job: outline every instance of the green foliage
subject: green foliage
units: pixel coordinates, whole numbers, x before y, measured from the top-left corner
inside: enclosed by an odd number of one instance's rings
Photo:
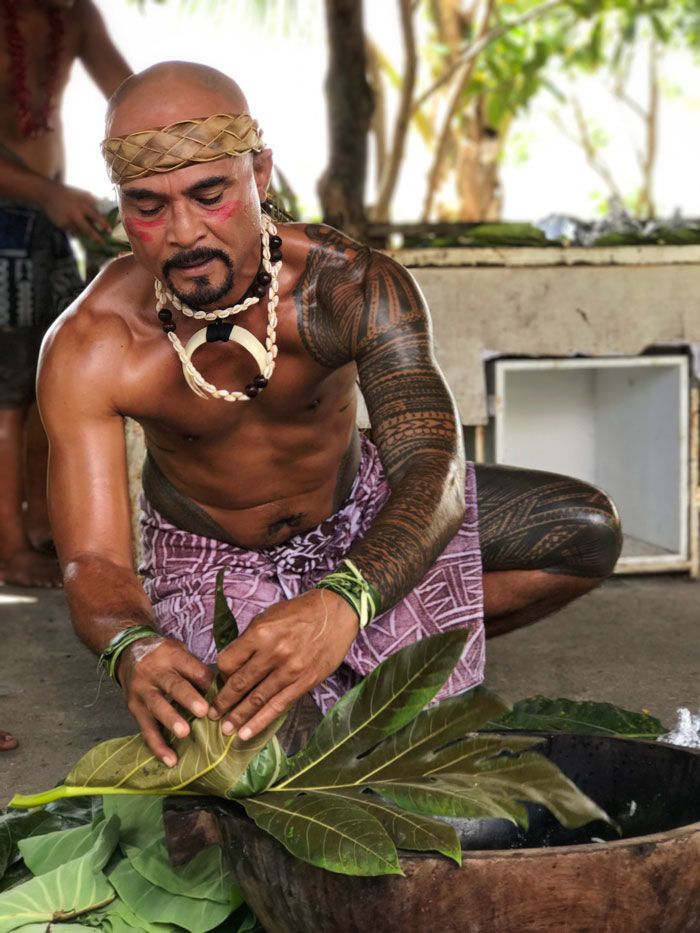
[[[568,699],[550,699],[540,695],[517,702],[511,710],[487,723],[486,728],[501,731],[505,729],[550,732],[575,732],[596,733],[650,740],[656,739],[669,731],[658,719],[647,712],[634,712],[607,703],[591,701],[576,701]]]
[[[239,634],[235,618],[228,605],[223,587],[224,570],[222,569],[217,573],[213,628],[214,640],[218,653],[227,647]]]
[[[275,747],[274,728],[249,743],[227,743],[217,722],[205,741],[195,733],[177,745],[179,761],[174,769],[162,769],[136,737],[103,743],[83,757],[66,781],[90,793],[114,783],[114,790],[154,793],[203,792],[238,798],[248,815],[296,856],[331,871],[357,875],[401,874],[398,849],[415,847],[419,851],[437,851],[459,862],[462,854],[454,828],[434,817],[504,818],[527,825],[526,801],[544,804],[568,827],[607,817],[548,760],[530,750],[539,740],[521,736],[476,736],[475,730],[505,714],[507,707],[499,698],[480,688],[425,708],[433,700],[462,654],[467,637],[465,630],[454,630],[414,643],[389,658],[337,702],[320,724],[306,747],[288,762]],[[155,908],[145,902],[148,882],[155,882],[175,898],[177,885],[160,843],[161,815],[150,802],[139,820],[136,799],[105,798],[104,815],[123,824],[121,847],[129,859],[109,875],[122,903],[150,922],[170,916],[164,901]],[[83,852],[93,828],[67,834],[62,848],[63,858]],[[196,866],[190,879],[200,899],[214,904],[209,883],[216,885],[217,874],[201,876]],[[61,858],[49,836],[44,859]]]
[[[82,802],[75,812],[82,815],[83,825],[65,831],[24,838],[19,843],[26,865],[36,876],[0,895],[0,933],[36,931],[59,930],[103,930],[109,933],[178,933],[184,930],[198,933],[221,928],[232,931],[256,930],[256,921],[243,906],[239,889],[232,884],[219,846],[205,848],[187,866],[172,867],[164,840],[161,798],[131,797],[106,800],[104,808],[87,808]],[[54,816],[47,807],[31,815]],[[58,808],[71,809],[63,800]]]
[[[307,747],[291,760],[288,775],[262,794],[242,801],[248,815],[296,856],[327,870],[351,874],[376,875],[401,872],[396,848],[414,841],[420,850],[434,849],[459,861],[461,856],[454,830],[432,816],[490,817],[505,818],[526,826],[527,814],[523,801],[543,803],[568,827],[607,817],[546,759],[528,750],[539,740],[525,737],[476,737],[467,735],[506,709],[504,703],[483,689],[476,690],[421,711],[421,707],[438,692],[463,650],[466,634],[455,630],[419,642],[393,655],[339,701],[323,720]]]
[[[235,734],[227,736],[222,733],[220,723],[205,718],[192,720],[189,737],[171,739],[171,745],[178,756],[177,766],[169,768],[156,758],[140,735],[113,739],[99,744],[82,757],[66,778],[64,784],[45,793],[29,796],[16,795],[11,802],[12,807],[32,807],[68,796],[90,794],[156,794],[212,794],[222,796],[235,789],[239,778],[258,787],[279,775],[284,759],[280,750],[266,756],[267,769],[253,778],[245,774],[248,766],[269,742],[276,743],[274,733],[280,724],[279,720],[250,741],[244,742]]]
[[[110,820],[103,823],[96,833],[92,848],[81,856],[34,878],[0,895],[0,933],[7,933],[30,923],[47,923],[57,920],[68,920],[110,903],[115,897],[115,892],[102,871],[117,846],[118,838],[118,820]]]

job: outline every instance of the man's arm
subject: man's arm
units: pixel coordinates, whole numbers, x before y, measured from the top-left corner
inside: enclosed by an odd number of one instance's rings
[[[361,387],[368,411],[373,434],[391,489],[391,496],[362,541],[351,549],[349,556],[380,594],[383,610],[389,609],[413,589],[459,529],[464,516],[464,461],[462,435],[455,403],[434,358],[430,317],[422,295],[410,273],[393,259],[378,253],[370,253],[366,260],[363,301],[350,299],[343,309],[344,273],[339,270],[333,291],[338,293],[342,342],[348,346],[357,364]]]
[[[64,575],[65,588],[76,633],[96,653],[101,653],[117,633],[136,624],[153,625],[152,609],[134,571],[123,422],[111,395],[120,357],[129,343],[129,334],[115,333],[107,318],[89,321],[86,326],[70,316],[52,329],[42,350],[38,391],[40,409],[50,442],[49,504],[52,527]],[[170,704],[169,697],[200,718],[210,710],[202,695],[210,685],[213,674],[177,641],[156,637],[135,642],[119,658],[117,673],[131,711],[150,747],[166,764],[175,764],[175,755],[161,735],[160,725],[181,736],[190,732],[186,721]]]
[[[363,540],[348,553],[365,577],[380,593],[383,611],[390,608],[417,584],[459,528],[464,514],[464,464],[461,433],[454,403],[434,359],[428,311],[418,288],[407,270],[385,256],[358,248],[329,228],[309,228],[308,235],[321,244],[309,254],[306,270],[297,289],[299,326],[306,349],[318,363],[332,370],[355,360],[380,456],[391,487],[391,496]],[[340,665],[358,631],[358,617],[343,599],[333,592],[315,589],[263,612],[237,641],[219,657],[219,668],[228,678],[213,707],[246,738],[262,729],[303,693],[315,686]]]
[[[103,238],[96,227],[110,233],[110,225],[97,209],[95,197],[90,193],[48,178],[25,166],[0,155],[0,195],[32,204],[44,211],[54,224],[68,233],[76,235],[80,234],[90,237],[100,244]]]
[[[132,72],[130,67],[115,45],[110,36],[102,16],[91,0],[78,0],[78,13],[82,27],[79,57],[89,75],[108,100],[119,86]]]
[[[43,210],[55,225],[71,234],[88,236],[99,243],[103,241],[98,230],[110,231],[110,225],[97,209],[95,197],[90,193],[46,177],[26,166],[0,155],[0,194],[34,205]],[[79,57],[93,81],[108,99],[117,88],[131,73],[130,67],[110,38],[103,19],[92,0],[78,0],[76,11],[80,27]]]

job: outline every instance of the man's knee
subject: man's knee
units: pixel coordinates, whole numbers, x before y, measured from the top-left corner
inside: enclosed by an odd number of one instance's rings
[[[563,569],[554,567],[555,572],[569,572],[575,575],[599,578],[605,578],[612,574],[620,554],[622,546],[622,530],[618,510],[609,495],[596,487],[581,482],[590,495],[589,505],[580,505],[576,511],[576,521],[581,526],[575,541],[576,546],[564,554]]]
[[[551,573],[600,579],[611,575],[621,549],[622,536],[619,518],[615,505],[606,493],[592,485],[573,478],[547,472],[490,465],[478,465],[476,470],[481,544],[485,571],[512,570],[543,570]]]

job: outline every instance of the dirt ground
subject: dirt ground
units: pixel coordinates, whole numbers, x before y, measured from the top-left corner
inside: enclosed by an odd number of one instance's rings
[[[488,642],[486,684],[511,702],[535,694],[609,701],[635,710],[646,708],[672,727],[677,706],[700,710],[700,585],[682,576],[616,578],[547,621]],[[85,750],[104,739],[137,731],[116,686],[98,675],[95,659],[73,635],[62,592],[0,588],[0,727],[16,734],[21,746],[16,751],[0,753],[0,808],[17,790],[28,794],[56,785]]]

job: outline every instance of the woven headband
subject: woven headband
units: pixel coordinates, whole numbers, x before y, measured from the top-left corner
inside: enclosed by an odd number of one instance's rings
[[[106,138],[100,145],[111,180],[117,184],[150,175],[173,171],[194,163],[211,161],[227,156],[238,156],[251,151],[260,152],[264,147],[258,124],[248,113],[236,114],[220,114],[178,122],[164,127],[135,132],[126,136]]]

